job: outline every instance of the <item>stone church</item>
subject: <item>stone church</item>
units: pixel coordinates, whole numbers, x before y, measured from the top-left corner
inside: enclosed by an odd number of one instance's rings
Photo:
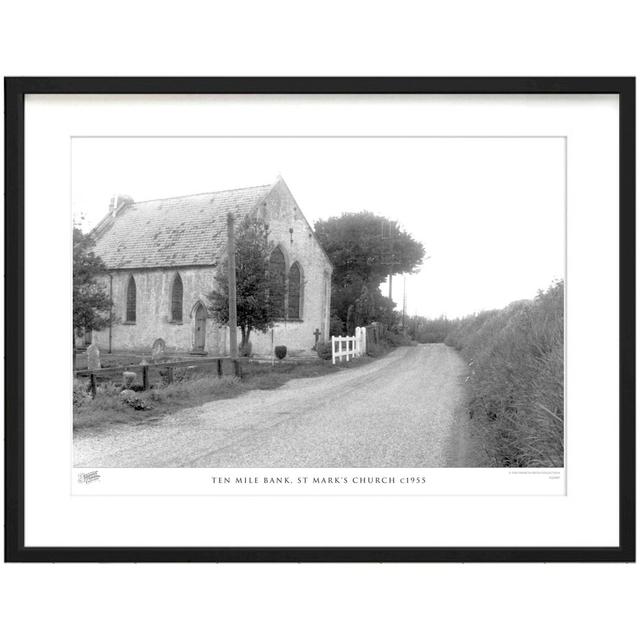
[[[286,345],[290,354],[310,353],[317,338],[328,340],[332,266],[284,180],[279,177],[274,184],[140,202],[121,196],[112,200],[108,213],[92,232],[95,240],[94,252],[103,259],[108,270],[104,282],[111,297],[116,322],[92,336],[102,351],[132,351],[148,354],[158,337],[165,342],[167,352],[186,352],[210,355],[228,355],[229,329],[216,323],[208,309],[207,296],[214,288],[217,268],[227,257],[227,213],[233,213],[237,227],[245,216],[260,215],[268,225],[270,242],[274,245],[270,259],[270,272],[276,274],[281,291],[273,293],[282,301],[282,316],[268,333],[252,331],[250,338],[254,354],[265,355],[272,353],[272,345]]]

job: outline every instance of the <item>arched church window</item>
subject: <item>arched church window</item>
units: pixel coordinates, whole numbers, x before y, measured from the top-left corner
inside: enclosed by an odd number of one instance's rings
[[[291,319],[299,319],[301,316],[301,302],[302,284],[300,267],[296,261],[291,267],[289,271],[288,286],[288,317]]]
[[[127,287],[126,308],[126,322],[136,322],[136,286],[135,281],[133,276],[131,275],[129,279]]]
[[[171,313],[172,321],[177,322],[182,322],[183,318],[183,284],[179,273],[176,273],[173,282],[171,304]]]
[[[281,249],[277,247],[271,253],[269,264],[269,277],[270,281],[269,294],[270,303],[275,316],[279,318],[285,317],[285,260],[284,255]]]

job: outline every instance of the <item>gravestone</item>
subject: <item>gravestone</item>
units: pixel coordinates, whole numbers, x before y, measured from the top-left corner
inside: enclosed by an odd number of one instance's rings
[[[312,348],[312,350],[317,350],[317,346],[321,333],[319,329],[317,327],[313,333],[314,337],[315,335],[315,340],[314,345]]]
[[[100,356],[100,352],[98,347],[95,342],[88,347],[86,351],[87,357],[87,368],[90,370],[101,369]]]
[[[124,371],[123,374],[123,386],[128,389],[135,383],[137,375],[136,372]]]
[[[152,359],[154,362],[164,358],[166,349],[166,342],[161,338],[159,338],[154,341],[152,348]]]

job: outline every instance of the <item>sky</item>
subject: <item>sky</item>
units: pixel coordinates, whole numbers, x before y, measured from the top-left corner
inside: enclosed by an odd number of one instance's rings
[[[408,315],[459,317],[485,309],[500,308],[515,300],[531,297],[564,275],[565,253],[565,154],[563,138],[351,138],[326,137],[264,138],[73,138],[72,143],[72,211],[75,221],[83,217],[82,227],[89,231],[107,212],[110,198],[117,193],[127,194],[137,201],[272,183],[281,174],[310,223],[346,212],[367,210],[391,218],[425,246],[427,258],[417,274],[393,277],[393,297],[401,310],[404,289]]]

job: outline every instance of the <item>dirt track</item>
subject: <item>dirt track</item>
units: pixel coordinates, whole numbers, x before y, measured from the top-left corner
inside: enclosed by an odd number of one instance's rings
[[[235,398],[216,401],[177,412],[158,421],[140,425],[119,425],[95,432],[84,430],[74,437],[75,465],[81,467],[424,467],[477,466],[478,454],[470,440],[463,384],[466,366],[454,350],[442,344],[400,348],[368,365],[321,377],[292,380],[276,390],[253,391]]]

